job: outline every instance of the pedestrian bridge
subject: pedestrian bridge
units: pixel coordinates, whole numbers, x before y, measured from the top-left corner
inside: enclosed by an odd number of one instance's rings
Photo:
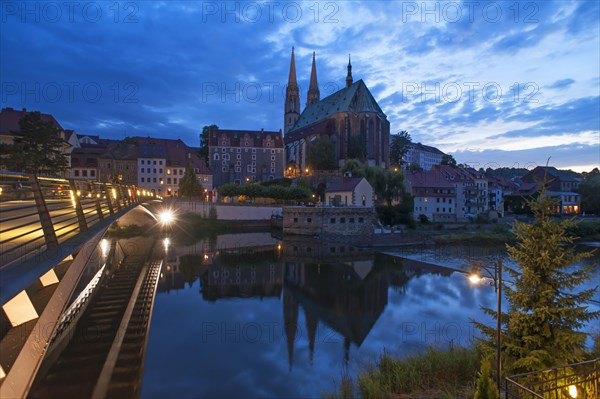
[[[2,307],[0,314],[0,397],[20,397],[63,393],[53,391],[35,379],[47,358],[64,356],[72,346],[71,339],[76,334],[74,325],[90,325],[93,317],[100,317],[106,328],[100,335],[97,344],[108,342],[103,349],[85,347],[88,352],[98,353],[101,358],[85,364],[95,364],[98,373],[87,395],[99,398],[112,394],[129,396],[131,392],[111,385],[113,373],[117,372],[124,351],[132,347],[127,340],[137,336],[136,348],[144,347],[145,333],[137,330],[148,327],[156,284],[161,264],[160,256],[147,249],[156,247],[151,238],[123,240],[112,244],[103,237],[113,222],[125,220],[151,228],[157,224],[155,214],[161,205],[161,198],[136,187],[119,184],[71,180],[0,171],[0,299]],[[96,307],[96,316],[88,316],[78,323],[90,303]],[[136,332],[128,329],[133,323],[137,326]],[[47,373],[57,370],[43,370]]]

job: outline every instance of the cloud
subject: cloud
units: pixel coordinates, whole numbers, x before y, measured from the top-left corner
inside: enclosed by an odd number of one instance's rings
[[[296,66],[304,104],[313,50],[317,52],[318,75],[322,97],[344,86],[348,53],[352,54],[354,79],[363,78],[389,118],[393,132],[406,128],[417,142],[442,146],[447,150],[508,148],[507,140],[522,136],[558,137],[587,144],[598,130],[596,100],[584,100],[598,95],[600,59],[597,24],[598,6],[597,1],[567,2],[560,1],[481,4],[430,2],[355,1],[322,3],[278,3],[270,10],[264,3],[182,2],[119,3],[118,11],[101,2],[102,18],[94,23],[78,7],[71,22],[65,9],[58,21],[50,21],[41,10],[37,23],[30,15],[8,14],[0,25],[2,106],[24,107],[54,114],[64,126],[82,132],[116,138],[131,135],[178,137],[195,146],[202,126],[214,123],[225,128],[280,130],[291,47],[296,45]],[[56,84],[62,91],[59,96],[51,97]],[[461,88],[458,99],[450,89]],[[101,95],[94,98],[95,89],[101,88]],[[495,19],[496,6],[503,12]]]
[[[569,78],[565,79],[558,80],[551,84],[548,88],[553,89],[564,89],[570,86],[574,83],[575,83],[575,80]]]

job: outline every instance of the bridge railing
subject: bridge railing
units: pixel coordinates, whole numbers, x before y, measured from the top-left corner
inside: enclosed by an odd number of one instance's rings
[[[87,230],[90,226],[132,204],[155,198],[151,192],[136,187],[119,184],[39,176],[0,170],[0,268],[17,262],[21,262],[43,251],[57,246],[69,238]]]

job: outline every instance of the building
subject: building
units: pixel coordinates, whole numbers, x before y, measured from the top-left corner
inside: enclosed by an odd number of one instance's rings
[[[320,100],[316,72],[316,65],[314,53],[309,90],[307,96],[307,105],[300,114],[299,90],[296,77],[294,52],[293,48],[284,110],[284,127],[286,151],[286,166],[292,175],[308,174],[312,169],[307,160],[307,156],[310,146],[319,138],[327,137],[333,145],[334,158],[338,167],[343,166],[346,159],[354,158],[364,160],[371,166],[380,166],[384,168],[389,167],[389,143],[390,123],[363,81],[353,82],[351,61],[347,66],[346,87]]]
[[[437,222],[452,222],[457,221],[459,213],[456,211],[462,207],[457,198],[457,190],[459,186],[438,169],[434,169],[427,171],[423,170],[417,171],[407,171],[405,176],[407,183],[407,187],[413,198],[413,219],[418,220],[424,216],[430,221]]]
[[[100,173],[98,159],[107,151],[109,144],[118,142],[116,140],[102,139],[98,139],[92,143],[85,140],[81,142],[78,148],[74,148],[71,154],[71,164],[70,177],[77,180],[83,180],[100,181]]]
[[[580,198],[580,194],[573,192],[559,192],[547,191],[546,193],[548,196],[556,201],[556,206],[555,210],[556,214],[563,215],[567,215],[574,216],[579,214],[581,209]]]
[[[351,178],[353,177],[344,177],[343,179],[331,183],[326,187],[325,194],[326,204],[333,206],[362,206],[371,207],[374,205],[373,194],[373,188],[365,178],[361,177]]]
[[[105,152],[97,158],[100,181],[117,183],[127,185],[138,185],[138,169],[137,165],[138,153],[138,147],[133,139],[129,138],[124,140],[112,142],[108,145]]]
[[[576,190],[583,179],[578,173],[568,170],[559,170],[554,167],[546,167],[538,166],[523,176],[522,177],[522,181],[528,183],[543,183],[546,179],[546,189],[550,191],[559,192],[568,192]]]
[[[67,169],[71,164],[71,153],[73,149],[79,147],[77,136],[73,130],[65,130],[55,118],[50,114],[46,114],[35,111],[27,111],[25,107],[21,110],[16,110],[10,107],[7,107],[0,110],[0,143],[9,145],[14,144],[16,138],[21,130],[20,122],[23,117],[34,112],[39,114],[42,121],[49,123],[56,128],[56,132],[63,143],[61,147],[62,153],[66,155],[68,164]],[[68,168],[64,174],[65,178],[69,176]]]
[[[262,129],[259,131],[210,129],[208,133],[209,157],[209,169],[213,173],[214,185],[218,186],[227,183],[235,183],[239,184],[258,181],[267,181],[283,177],[284,161],[284,145],[281,131],[266,131]]]
[[[442,158],[445,154],[437,148],[419,143],[410,143],[403,157],[403,164],[409,167],[415,167],[426,171],[431,170],[435,166],[441,165]]]
[[[212,174],[204,162],[200,157],[197,150],[187,146],[181,139],[135,138],[138,148],[138,157],[137,161],[138,173],[138,185],[156,194],[164,196],[177,196],[180,182],[188,165],[192,166],[202,187],[209,191],[213,189]]]

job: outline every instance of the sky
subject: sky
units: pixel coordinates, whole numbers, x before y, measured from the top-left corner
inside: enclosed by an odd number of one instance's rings
[[[52,113],[66,130],[116,139],[132,136],[179,138],[191,146],[198,146],[202,126],[215,124],[223,129],[282,130],[284,103],[292,45],[295,49],[302,108],[305,104],[313,50],[316,60],[321,99],[344,87],[349,53],[352,61],[354,80],[363,79],[390,121],[392,134],[406,129],[414,141],[433,146],[474,167],[533,167],[544,164],[584,172],[600,165],[600,1],[316,1],[302,2],[142,1],[106,2],[84,1],[0,1],[0,6],[0,106]]]

